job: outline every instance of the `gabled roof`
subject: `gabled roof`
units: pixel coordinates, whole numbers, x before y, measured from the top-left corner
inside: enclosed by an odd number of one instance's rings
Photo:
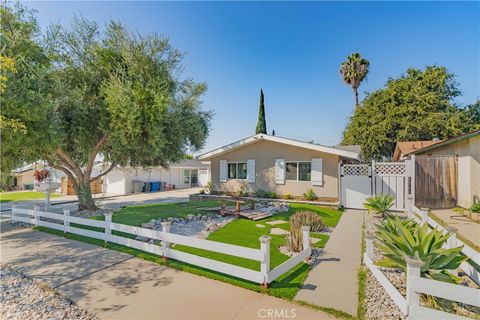
[[[433,145],[427,146],[413,152],[411,153],[416,154],[426,152],[434,149],[454,143],[476,136],[480,135],[480,129],[478,130],[472,131],[468,133],[455,137],[442,141]]]
[[[360,159],[360,154],[356,152],[345,150],[338,148],[333,147],[329,147],[317,144],[299,141],[297,140],[264,134],[258,134],[234,142],[222,147],[200,155],[197,158],[201,160],[207,160],[211,158],[243,147],[257,142],[264,141],[270,141],[288,145],[317,151],[327,153],[333,154],[347,158],[354,159]]]
[[[437,143],[441,142],[441,140],[428,140],[424,141],[409,141],[397,142],[394,154],[393,160],[396,161],[400,159],[401,155],[405,156],[425,147],[427,147]]]

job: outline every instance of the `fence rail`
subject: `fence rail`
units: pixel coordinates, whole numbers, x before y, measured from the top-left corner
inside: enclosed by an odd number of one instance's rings
[[[175,234],[169,232],[170,222],[162,222],[162,231],[154,230],[121,224],[112,222],[112,214],[105,214],[105,221],[87,219],[78,217],[72,217],[67,209],[61,214],[38,210],[36,205],[33,210],[12,207],[12,222],[20,222],[62,231],[122,245],[164,257],[185,262],[194,265],[264,285],[267,285],[300,263],[311,254],[309,227],[303,227],[304,250],[270,271],[270,237],[266,236],[260,237],[260,249],[256,249],[196,238]],[[196,248],[244,258],[260,262],[260,271],[249,269],[207,258],[184,252],[171,248],[171,244],[178,244]],[[156,240],[162,243],[153,244],[111,233],[115,231]],[[85,229],[79,226],[85,226],[103,228],[104,232]],[[71,226],[71,222],[78,226]],[[46,222],[45,218],[51,220]]]
[[[366,245],[366,252],[364,256],[364,262],[374,276],[401,311],[409,320],[416,319],[434,319],[457,320],[464,320],[469,319],[462,316],[444,312],[425,307],[420,305],[420,294],[426,294],[478,307],[480,307],[480,290],[467,287],[424,278],[421,278],[421,267],[424,261],[418,260],[407,259],[407,293],[405,298],[400,293],[388,279],[374,263],[373,250],[374,245],[372,236],[367,236]],[[412,205],[412,213],[420,214],[420,217],[413,215],[420,224],[427,223],[431,220],[426,213]],[[448,247],[458,246],[458,241],[454,234],[448,240]],[[467,265],[474,269],[478,278],[478,272],[472,267],[464,262]],[[463,264],[460,267],[465,271]]]

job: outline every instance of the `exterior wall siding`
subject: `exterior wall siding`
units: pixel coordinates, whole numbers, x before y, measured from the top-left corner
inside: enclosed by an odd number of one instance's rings
[[[333,198],[338,199],[338,168],[339,156],[307,149],[282,144],[270,141],[260,141],[218,156],[211,159],[211,172],[212,186],[213,190],[227,192],[238,192],[243,189],[244,191],[251,192],[261,189],[268,191],[273,191],[280,195],[290,193],[294,196],[302,196],[308,189],[312,189],[320,198]],[[275,184],[275,159],[285,159],[286,162],[293,161],[311,161],[313,158],[323,158],[323,166],[322,166],[324,181],[323,186],[313,186],[310,181],[292,181],[286,180],[284,185]],[[232,162],[245,162],[250,159],[255,159],[255,183],[249,183],[245,180],[228,180],[224,183],[220,183],[220,160],[224,160]]]

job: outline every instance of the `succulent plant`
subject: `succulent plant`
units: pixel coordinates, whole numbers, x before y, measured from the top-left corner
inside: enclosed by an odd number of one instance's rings
[[[412,219],[407,219],[403,220],[398,217],[388,216],[386,221],[377,225],[376,237],[379,242],[378,247],[383,253],[383,259],[376,262],[377,265],[385,267],[402,269],[406,271],[406,263],[405,258],[409,257],[422,260],[424,263],[421,268],[421,272],[423,276],[431,279],[453,283],[458,283],[460,279],[446,270],[456,270],[462,262],[469,258],[461,254],[462,246],[446,249],[442,247],[447,241],[451,234],[449,233],[444,234],[441,230],[434,229],[430,231],[427,224],[419,225]]]
[[[365,204],[364,202],[364,207],[371,212],[377,213],[378,214],[383,218],[385,218],[389,213],[390,208],[393,206],[394,202],[394,197],[390,195],[386,194],[387,195],[380,194],[382,195],[376,195],[373,197],[367,198]]]

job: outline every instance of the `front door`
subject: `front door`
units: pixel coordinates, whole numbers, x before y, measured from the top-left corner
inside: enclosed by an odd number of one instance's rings
[[[188,169],[184,169],[183,172],[183,188],[190,188],[191,186],[190,174],[190,170]]]
[[[192,168],[190,177],[191,187],[198,187],[198,169],[193,169]]]

